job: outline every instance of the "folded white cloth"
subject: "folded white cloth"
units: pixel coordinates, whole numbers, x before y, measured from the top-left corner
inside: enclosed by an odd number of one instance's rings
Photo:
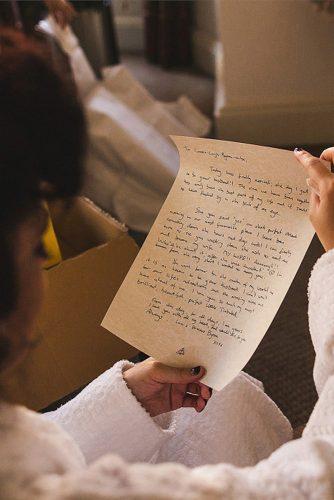
[[[86,168],[86,180],[83,193],[109,213],[116,214],[117,218],[135,230],[147,232],[151,226],[172,185],[178,170],[179,163],[177,150],[170,140],[164,137],[130,108],[106,89],[103,85],[99,83],[87,97],[85,103],[89,129],[90,147]]]
[[[46,19],[39,22],[38,27],[40,30],[55,38],[58,42],[64,52],[68,55],[73,75],[80,97],[84,100],[97,83],[97,79],[87,58],[79,43],[78,39],[75,35],[70,27],[61,28],[51,15]]]
[[[103,84],[105,88],[135,112],[140,118],[153,127],[165,137],[172,135],[199,136],[206,136],[209,132],[211,125],[211,121],[197,109],[191,101],[186,96],[182,96],[175,102],[166,103],[157,101],[133,76],[124,65],[118,65],[104,68],[102,72],[103,76]]]

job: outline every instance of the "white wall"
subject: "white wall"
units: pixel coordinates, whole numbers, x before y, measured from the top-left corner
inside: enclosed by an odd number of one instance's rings
[[[326,13],[318,13],[309,0],[219,0],[219,18],[220,38],[222,45],[222,63],[218,69],[219,93],[216,104],[218,136],[235,140],[254,142],[265,144],[285,144],[327,142],[334,141],[334,18]]]
[[[142,0],[113,0],[112,4],[116,31],[118,42],[121,54],[131,53],[132,54],[142,54],[144,49],[144,28],[143,5]]]
[[[215,64],[216,48],[218,37],[218,26],[215,0],[194,0],[193,11],[193,23],[192,46],[194,61],[195,66],[209,75],[214,75],[215,71]]]

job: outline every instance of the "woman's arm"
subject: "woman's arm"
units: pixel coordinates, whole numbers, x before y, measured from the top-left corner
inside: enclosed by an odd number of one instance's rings
[[[168,412],[183,407],[193,407],[198,411],[202,410],[211,394],[210,390],[198,381],[203,377],[205,370],[199,367],[194,370],[168,367],[151,359],[135,365],[124,360],[117,363],[91,383],[76,397],[55,411],[44,415],[49,419],[61,426],[76,442],[82,451],[88,464],[107,453],[116,453],[129,462],[140,461],[150,461],[166,439],[174,433],[174,423]],[[168,413],[159,419],[159,425],[151,418],[162,413]]]
[[[309,326],[312,339],[316,354],[314,369],[314,379],[318,394],[320,394],[328,378],[334,374],[334,250],[330,250],[323,255],[318,261],[314,267],[309,283]]]
[[[307,172],[308,177],[307,182],[310,188],[310,200],[309,213],[310,219],[326,252],[315,265],[309,283],[309,322],[310,332],[316,353],[316,358],[314,368],[314,379],[319,395],[327,380],[334,372],[334,238],[334,175],[321,160],[334,163],[334,148],[328,148],[321,154],[321,159],[314,157],[304,150],[296,150],[295,155]]]
[[[43,475],[36,473],[34,478],[31,473],[24,481],[24,489],[20,481],[10,484],[2,482],[0,488],[6,500],[32,499],[39,500],[68,500],[83,499],[87,500],[128,499],[155,499],[204,500],[225,498],[230,500],[251,499],[290,499],[312,498],[316,499],[333,498],[334,492],[333,480],[334,462],[334,439],[332,431],[322,437],[304,437],[284,445],[268,459],[262,461],[255,467],[241,469],[225,464],[189,469],[181,465],[171,463],[158,465],[142,464],[126,464],[123,460],[113,456],[107,456],[85,469],[62,474],[55,470]]]
[[[62,29],[66,28],[68,24],[70,24],[76,15],[76,12],[73,6],[69,1],[65,0],[44,0],[44,3],[47,7],[49,12],[54,18],[57,23]]]
[[[172,422],[166,422],[166,429],[160,428],[153,420],[132,394],[128,388],[123,378],[123,371],[133,365],[125,361],[121,361],[105,372],[91,383],[76,397],[55,411],[45,414],[46,417],[61,426],[76,442],[85,456],[86,462],[90,463],[107,453],[114,453],[129,461],[150,461],[156,451],[173,430]]]

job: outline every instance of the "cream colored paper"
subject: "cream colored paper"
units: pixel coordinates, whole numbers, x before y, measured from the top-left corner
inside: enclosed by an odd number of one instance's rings
[[[102,323],[104,327],[142,351],[167,364],[175,366],[203,366],[208,370],[203,382],[219,390],[235,377],[248,361],[269,327],[295,275],[314,233],[308,218],[308,190],[305,173],[292,152],[237,143],[184,137],[174,137],[180,156],[180,170],[172,188],[137,258],[112,303]]]

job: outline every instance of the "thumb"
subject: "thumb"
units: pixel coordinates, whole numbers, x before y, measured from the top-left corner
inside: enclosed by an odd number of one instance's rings
[[[172,367],[164,365],[161,363],[156,363],[155,370],[155,379],[162,383],[189,384],[187,383],[195,382],[201,379],[205,375],[206,371],[204,367],[199,366],[191,368]]]
[[[326,149],[321,153],[320,158],[327,161],[334,163],[334,147],[331,147]]]

